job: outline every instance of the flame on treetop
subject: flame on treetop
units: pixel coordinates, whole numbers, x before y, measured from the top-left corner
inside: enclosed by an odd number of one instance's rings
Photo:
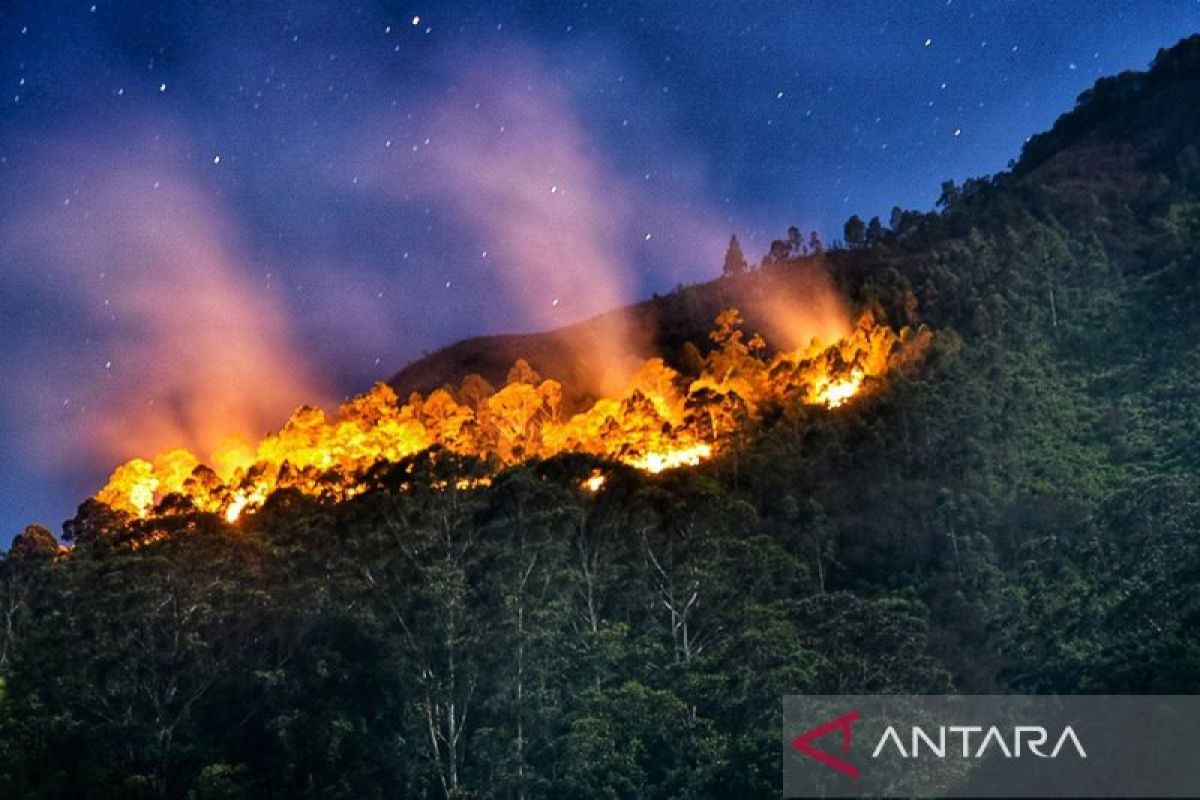
[[[767,357],[765,342],[757,334],[746,339],[737,309],[722,311],[710,336],[713,346],[696,377],[686,377],[659,358],[646,359],[621,396],[602,397],[576,414],[564,413],[564,388],[554,379],[542,379],[525,361],[518,361],[499,390],[477,375],[468,375],[457,388],[439,388],[426,397],[415,393],[405,402],[384,382],[343,404],[331,418],[318,408],[300,407],[280,430],[253,445],[237,439],[224,443],[206,464],[186,450],[170,450],[149,461],[137,457],[117,467],[96,499],[114,508],[141,517],[150,515],[170,495],[186,497],[185,507],[222,514],[231,523],[247,510],[261,506],[274,489],[292,487],[311,494],[343,499],[362,491],[356,477],[380,461],[395,462],[437,444],[457,453],[492,458],[502,466],[565,452],[592,453],[651,473],[700,463],[719,451],[724,442],[768,403],[797,403],[837,409],[859,394],[892,367],[918,357],[930,340],[929,331],[905,328],[898,333],[864,312],[847,335],[831,343],[815,340],[805,349]],[[594,475],[583,487],[598,492],[604,477]]]

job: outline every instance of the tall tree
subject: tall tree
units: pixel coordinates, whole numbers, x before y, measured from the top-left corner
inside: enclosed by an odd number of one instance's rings
[[[861,218],[856,215],[852,215],[845,223],[843,229],[843,237],[847,246],[853,248],[861,247],[864,243],[865,239],[866,228]]]
[[[740,275],[746,271],[748,265],[736,235],[732,236],[725,256],[723,268],[723,275],[727,277],[732,277]]]
[[[803,255],[804,251],[804,241],[802,233],[798,227],[794,225],[788,227],[787,234],[787,241],[790,253],[792,257]]]
[[[812,255],[818,255],[822,254],[824,250],[824,246],[820,237],[817,231],[813,230],[810,234],[808,244],[808,252]]]

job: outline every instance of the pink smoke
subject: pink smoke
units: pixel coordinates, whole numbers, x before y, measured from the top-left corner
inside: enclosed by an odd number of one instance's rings
[[[469,57],[450,66],[451,85],[438,99],[412,118],[378,120],[364,149],[362,171],[373,176],[369,186],[395,200],[425,199],[456,218],[487,253],[490,275],[505,292],[497,301],[514,310],[509,316],[536,330],[556,327],[611,311],[638,299],[637,267],[630,254],[656,236],[674,241],[691,239],[696,251],[668,256],[677,270],[684,261],[691,280],[712,275],[719,263],[725,223],[689,204],[693,198],[650,196],[641,179],[605,159],[597,142],[589,135],[568,90],[546,78],[547,66],[531,49],[516,49],[487,58]],[[643,332],[632,328],[626,316],[615,315],[599,321],[579,358],[600,373],[618,376],[634,353],[646,355]],[[418,145],[399,148],[383,157],[377,145],[400,129],[415,132]],[[646,224],[650,205],[657,224],[669,219],[673,230],[651,229]]]
[[[60,467],[81,456],[110,463],[182,445],[204,456],[230,435],[253,437],[278,426],[298,403],[321,398],[305,360],[293,345],[284,306],[267,286],[266,269],[254,269],[227,221],[186,170],[164,160],[154,164],[108,163],[101,151],[90,160],[103,165],[82,175],[66,175],[51,163],[41,164],[37,172],[47,190],[29,198],[23,213],[3,226],[3,261],[30,265],[23,276],[8,276],[26,291],[51,294],[58,316],[47,320],[43,344],[26,353],[15,373],[6,377],[17,390],[5,393],[13,414],[27,421],[27,449],[49,467]],[[84,319],[90,337],[81,342],[66,338],[76,317]],[[84,164],[77,153],[60,152],[56,164]]]

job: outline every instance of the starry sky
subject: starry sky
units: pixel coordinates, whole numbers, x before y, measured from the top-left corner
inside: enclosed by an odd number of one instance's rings
[[[792,223],[836,239],[846,217],[933,206],[941,181],[1003,170],[1030,134],[1048,127],[1098,76],[1145,67],[1156,51],[1200,29],[1200,2],[1007,2],[555,2],[107,2],[38,0],[0,5],[0,545],[31,521],[57,529],[119,460],[170,446],[213,447],[225,433],[258,434],[275,427],[301,402],[332,404],[432,349],[469,335],[545,328],[717,274],[728,235],[736,232],[753,260]]]

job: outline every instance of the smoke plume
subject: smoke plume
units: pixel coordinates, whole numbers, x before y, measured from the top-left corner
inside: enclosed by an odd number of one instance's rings
[[[753,316],[762,320],[765,334],[785,350],[804,350],[816,339],[826,345],[848,334],[851,329],[851,313],[847,301],[834,285],[823,264],[819,261],[785,268],[804,271],[800,279],[785,283],[778,281],[758,281],[759,290],[755,296],[742,298],[741,304]]]
[[[3,226],[2,263],[23,266],[3,278],[7,297],[40,295],[55,311],[32,320],[40,335],[7,366],[9,411],[29,434],[24,444],[50,468],[83,458],[111,462],[179,446],[205,454],[230,435],[255,436],[278,425],[298,402],[321,399],[305,362],[290,343],[286,314],[263,280],[267,270],[254,270],[222,214],[185,172],[165,165],[110,163],[101,155],[86,161],[78,153],[58,152],[55,164],[102,164],[70,175],[50,162],[36,166],[40,184],[49,188],[27,199],[20,214]]]
[[[673,231],[658,230],[660,235],[697,244],[694,253],[665,254],[664,260],[717,262],[722,225],[676,198],[657,197],[601,155],[601,149],[588,133],[568,91],[544,77],[547,68],[531,51],[485,59],[468,58],[450,68],[450,87],[405,126],[416,133],[418,144],[387,160],[372,185],[390,197],[428,201],[453,220],[488,253],[489,277],[501,287],[511,317],[527,328],[552,328],[611,311],[636,299],[639,292],[634,254],[654,237],[645,220],[670,221]],[[577,358],[593,367],[596,378],[607,371],[609,390],[633,354],[645,354],[644,331],[633,329],[626,315],[612,315],[599,320]],[[395,121],[382,120],[379,131],[396,130]],[[383,141],[388,134],[378,131],[371,141]],[[364,158],[377,165],[376,154]]]

